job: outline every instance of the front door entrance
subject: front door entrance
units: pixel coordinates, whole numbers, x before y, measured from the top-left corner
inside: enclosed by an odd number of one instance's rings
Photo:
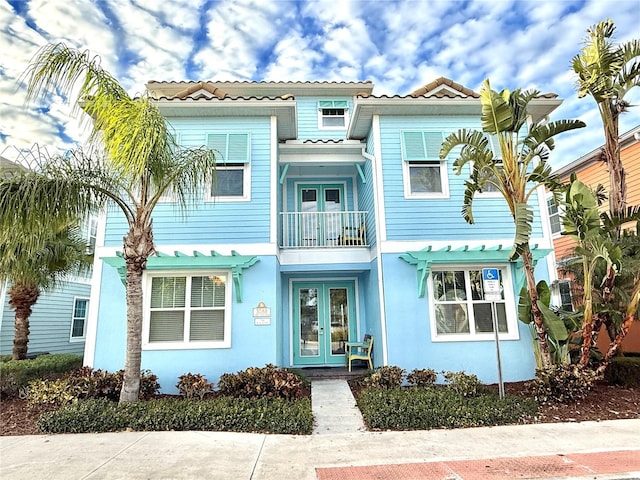
[[[344,365],[344,343],[356,337],[355,304],[354,281],[327,282],[305,282],[293,282],[293,345],[294,365]]]

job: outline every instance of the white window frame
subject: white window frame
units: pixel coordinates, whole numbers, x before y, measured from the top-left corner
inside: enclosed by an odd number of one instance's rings
[[[468,271],[473,270],[481,270],[485,268],[498,268],[502,272],[504,301],[507,324],[507,332],[499,332],[499,340],[519,340],[519,332],[516,309],[516,298],[514,293],[510,265],[502,263],[482,264],[457,264],[445,264],[433,265],[429,272],[428,283],[431,341],[436,342],[442,342],[495,341],[494,332],[475,333],[475,324],[472,307],[474,303],[485,303],[483,300],[472,300]],[[461,300],[466,302],[470,333],[438,334],[437,330],[435,289],[433,279],[433,273],[443,271],[465,271],[466,299]]]
[[[324,108],[318,104],[318,130],[346,130],[349,123],[349,113],[348,102],[342,101],[343,100],[337,101],[333,101],[334,102],[346,103],[346,105],[344,106],[335,107],[335,106]],[[324,118],[344,118],[344,126],[324,126]],[[330,115],[328,116],[324,114],[324,110],[343,110],[343,115]]]
[[[563,210],[562,206],[556,204],[553,194],[548,194],[546,197],[546,203],[549,220],[549,227],[552,238],[559,238],[564,230],[564,228],[562,220]],[[557,216],[560,228],[558,232],[554,232],[552,228],[552,224],[551,220],[553,216]],[[553,201],[557,211],[556,213],[551,213],[551,206],[548,202]]]
[[[571,280],[567,279],[560,279],[553,283],[553,293],[555,294],[557,302],[557,308],[562,309],[563,305],[562,298],[561,285],[567,285],[569,292],[568,291],[571,301],[571,309],[564,311],[574,312],[575,310],[573,299],[573,294],[571,286]]]
[[[85,341],[87,328],[89,307],[89,303],[90,299],[86,297],[75,297],[74,295],[71,316],[70,338],[70,342],[78,342]],[[76,317],[76,306],[78,301],[86,301],[85,313],[85,317]],[[75,321],[81,319],[83,320],[83,331],[82,336],[73,336]]]
[[[405,133],[418,133],[422,134],[435,133],[440,133],[443,142],[445,138],[445,132],[438,130],[422,130],[404,130],[400,132],[400,137],[401,155],[403,174],[404,199],[438,199],[449,198],[450,194],[449,190],[448,163],[447,159],[442,160],[437,156],[430,156],[425,150],[425,156],[420,158],[410,158],[405,146]],[[424,165],[424,168],[436,168],[438,163],[440,170],[441,192],[412,192],[410,171],[412,167],[417,169]],[[425,165],[432,162],[433,166]]]
[[[178,350],[231,348],[232,316],[232,293],[233,285],[231,272],[227,270],[164,270],[162,271],[145,272],[143,279],[143,306],[144,312],[143,319],[142,350]],[[191,278],[205,276],[215,276],[225,277],[226,282],[224,316],[225,320],[223,341],[192,341],[188,340],[190,313],[190,294]],[[152,281],[153,277],[187,277],[185,300],[185,320],[183,341],[161,342],[150,342],[151,290]]]
[[[216,171],[235,170],[243,170],[243,195],[223,196],[218,196],[212,195],[212,181],[210,178],[205,187],[205,202],[245,202],[251,200],[251,163],[239,164],[216,164]]]

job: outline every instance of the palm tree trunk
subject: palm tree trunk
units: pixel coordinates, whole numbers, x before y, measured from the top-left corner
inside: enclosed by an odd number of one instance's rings
[[[148,257],[154,252],[152,227],[150,223],[141,226],[134,223],[130,226],[130,230],[124,239],[124,250],[123,257],[126,263],[126,288],[127,322],[126,354],[123,384],[120,396],[120,403],[134,402],[138,401],[140,387],[141,363],[143,304],[142,277]]]
[[[600,108],[609,110],[608,115],[602,115],[604,124],[605,138],[604,154],[606,159],[610,178],[609,199],[609,208],[611,216],[618,215],[622,213],[626,205],[626,186],[625,173],[621,161],[618,129],[618,113],[611,101],[603,103]],[[616,238],[620,238],[621,227],[619,226],[615,229]]]
[[[36,286],[17,283],[12,286],[8,292],[10,299],[9,304],[15,311],[15,320],[12,356],[13,360],[23,360],[27,358],[29,330],[29,319],[32,312],[31,308],[36,302],[40,294],[40,289]]]
[[[611,343],[609,349],[605,355],[603,360],[597,371],[598,375],[602,375],[607,367],[611,359],[615,356],[634,321],[640,304],[640,280],[637,280],[634,290],[631,296],[623,322],[615,338]]]
[[[540,354],[543,368],[547,368],[551,365],[551,361],[546,333],[546,329],[544,325],[542,313],[537,304],[538,296],[536,286],[532,256],[529,246],[525,245],[521,254],[527,286],[531,300],[532,314],[538,338],[538,342],[540,347]]]

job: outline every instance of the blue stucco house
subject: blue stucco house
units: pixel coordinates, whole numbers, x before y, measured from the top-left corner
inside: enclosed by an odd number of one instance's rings
[[[476,224],[468,225],[460,214],[466,175],[454,175],[452,157],[440,162],[439,148],[446,135],[463,127],[480,129],[480,95],[446,78],[440,78],[407,95],[375,96],[371,82],[151,82],[147,85],[182,146],[210,146],[219,152],[216,182],[198,194],[198,207],[181,216],[169,196],[154,212],[154,231],[157,255],[150,257],[144,277],[144,317],[142,367],[156,373],[165,391],[172,391],[178,376],[186,372],[201,373],[214,382],[223,373],[271,363],[285,367],[344,366],[344,341],[361,339],[365,333],[374,337],[374,364],[471,372],[487,383],[497,381],[493,310],[498,324],[504,380],[515,381],[534,377],[535,364],[528,327],[516,321],[517,293],[524,282],[520,263],[507,261],[515,229],[503,199],[493,192],[485,192],[474,204]],[[84,362],[96,368],[116,370],[124,366],[126,327],[122,260],[118,255],[128,225],[114,208],[100,220]],[[539,278],[548,278],[550,239],[544,191],[531,200],[536,212],[532,242]],[[484,298],[482,272],[486,267],[498,270],[499,292],[495,307]],[[545,95],[532,102],[531,118],[546,118],[561,102],[553,95]]]

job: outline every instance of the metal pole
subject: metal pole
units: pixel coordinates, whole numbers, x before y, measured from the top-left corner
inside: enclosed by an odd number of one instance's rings
[[[496,304],[493,300],[491,303],[493,326],[495,340],[497,361],[498,380],[499,390],[499,398],[504,399],[505,395],[503,379],[502,378],[501,357],[500,352],[499,337],[497,315],[497,311]]]

